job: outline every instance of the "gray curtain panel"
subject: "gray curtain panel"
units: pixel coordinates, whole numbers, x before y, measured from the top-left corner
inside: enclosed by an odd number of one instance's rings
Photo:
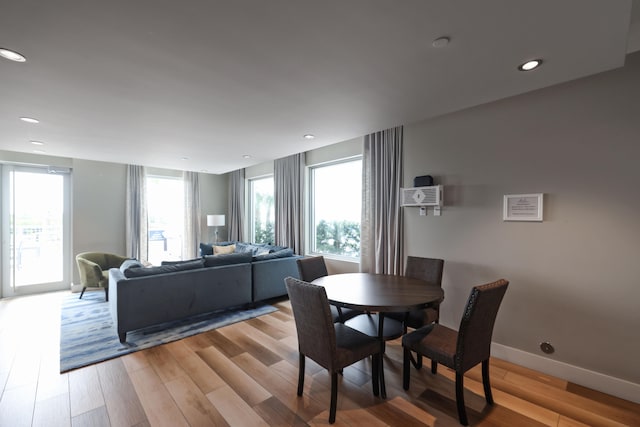
[[[244,241],[244,217],[245,211],[244,207],[245,203],[245,169],[239,169],[230,173],[229,178],[229,195],[228,218],[228,240],[235,241]]]
[[[399,196],[403,178],[403,127],[397,127],[367,135],[364,139],[361,238],[361,258],[360,267],[361,271],[382,274],[402,274],[403,260],[403,222]]]
[[[195,172],[183,172],[185,203],[185,214],[184,235],[182,255],[182,259],[192,259],[197,257],[199,253],[199,249],[201,226],[200,191],[199,184],[199,175]]]
[[[275,221],[275,240],[276,245],[287,246],[293,249],[295,254],[304,254],[304,181],[305,153],[299,153],[285,158],[274,160],[274,183]]]
[[[127,165],[126,211],[126,238],[127,256],[137,259],[141,261],[146,261],[148,257],[147,242],[147,214],[146,193],[145,172],[144,167],[135,165]]]

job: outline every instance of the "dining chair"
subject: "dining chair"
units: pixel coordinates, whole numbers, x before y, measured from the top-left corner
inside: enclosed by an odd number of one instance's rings
[[[442,282],[444,263],[443,259],[408,256],[406,262],[404,276],[423,280],[430,285],[442,286]],[[439,303],[425,309],[411,311],[408,313],[388,313],[387,316],[403,322],[403,333],[406,334],[409,327],[415,329],[422,327],[431,323],[439,323]],[[417,369],[422,368],[422,357],[417,355],[416,360],[412,362]],[[437,365],[432,362],[432,370],[434,374],[437,369]]]
[[[310,282],[320,277],[328,276],[328,272],[326,266],[323,256],[312,256],[308,257],[297,259],[297,264],[300,277],[303,281]],[[331,312],[334,322],[338,322],[343,323],[347,320],[363,313],[362,312],[354,309],[338,307],[334,305],[330,305]]]
[[[344,368],[367,357],[372,355],[372,380],[374,397],[379,395],[379,370],[381,354],[378,340],[348,327],[341,323],[334,323],[332,317],[326,292],[324,287],[293,278],[287,276],[285,283],[289,296],[297,332],[299,351],[299,370],[297,395],[302,397],[304,384],[306,356],[310,358],[318,364],[328,370],[331,377],[331,395],[329,419],[329,423],[335,423],[337,402],[338,373]]]
[[[495,282],[473,288],[465,307],[458,331],[449,328],[436,323],[425,326],[403,336],[402,343],[404,351],[403,360],[403,388],[408,391],[410,379],[410,352],[413,351],[454,370],[456,378],[456,398],[459,420],[462,425],[468,425],[464,399],[464,373],[478,364],[482,363],[482,377],[486,402],[491,406],[493,402],[489,378],[489,362],[492,333],[498,310],[509,283],[507,280],[501,279]]]

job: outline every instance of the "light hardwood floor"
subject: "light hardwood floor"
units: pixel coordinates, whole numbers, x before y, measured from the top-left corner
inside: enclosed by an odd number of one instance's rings
[[[308,360],[304,396],[296,397],[298,355],[294,323],[288,301],[277,302],[278,312],[202,334],[59,375],[60,292],[0,301],[0,426],[195,426],[328,425],[329,378],[324,370]],[[473,369],[465,378],[465,396],[471,425],[502,426],[640,426],[640,405],[604,394],[497,359],[491,359],[491,378],[495,405],[487,408],[483,396],[480,369]],[[339,388],[336,425],[399,426],[458,426],[452,372],[442,366],[434,377],[427,367],[419,371],[412,368],[411,389],[407,393],[401,388],[402,350],[399,340],[387,344],[385,363],[388,399],[374,398],[371,391],[370,362],[364,361],[345,369]]]

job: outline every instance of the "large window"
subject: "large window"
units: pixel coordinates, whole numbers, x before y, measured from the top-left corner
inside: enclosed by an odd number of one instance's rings
[[[357,158],[310,167],[309,173],[310,217],[311,231],[310,252],[314,253],[353,258],[359,258],[360,252],[361,191],[362,187],[362,158]]]
[[[182,253],[184,234],[184,182],[181,178],[149,175],[146,179],[148,226],[148,261],[154,265],[159,265],[163,261],[182,260]]]
[[[275,243],[274,229],[275,225],[274,220],[275,215],[274,198],[274,180],[272,175],[268,177],[258,178],[249,180],[250,194],[250,216],[249,220],[250,226],[250,237],[252,242],[259,243]]]

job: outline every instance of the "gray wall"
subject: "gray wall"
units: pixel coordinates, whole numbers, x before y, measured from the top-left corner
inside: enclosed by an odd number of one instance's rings
[[[432,174],[444,188],[445,206],[441,217],[419,217],[417,208],[404,208],[406,255],[445,258],[444,286],[446,298],[442,306],[442,323],[457,328],[470,287],[503,277],[512,281],[495,325],[494,342],[544,356],[537,345],[548,339],[555,347],[557,352],[547,357],[640,384],[637,355],[640,350],[640,285],[640,190],[640,54],[628,56],[624,68],[415,124],[406,125],[404,129],[405,185],[410,186],[414,176]],[[503,194],[544,193],[544,223],[502,222]]]
[[[218,175],[200,173],[199,177],[201,201],[201,210],[202,218],[201,223],[202,227],[201,234],[203,242],[212,242],[215,236],[213,227],[209,228],[207,225],[206,215],[210,214],[225,214],[225,227],[219,227],[219,232],[218,237],[220,241],[227,240],[227,229],[229,219],[228,212],[228,174]]]

